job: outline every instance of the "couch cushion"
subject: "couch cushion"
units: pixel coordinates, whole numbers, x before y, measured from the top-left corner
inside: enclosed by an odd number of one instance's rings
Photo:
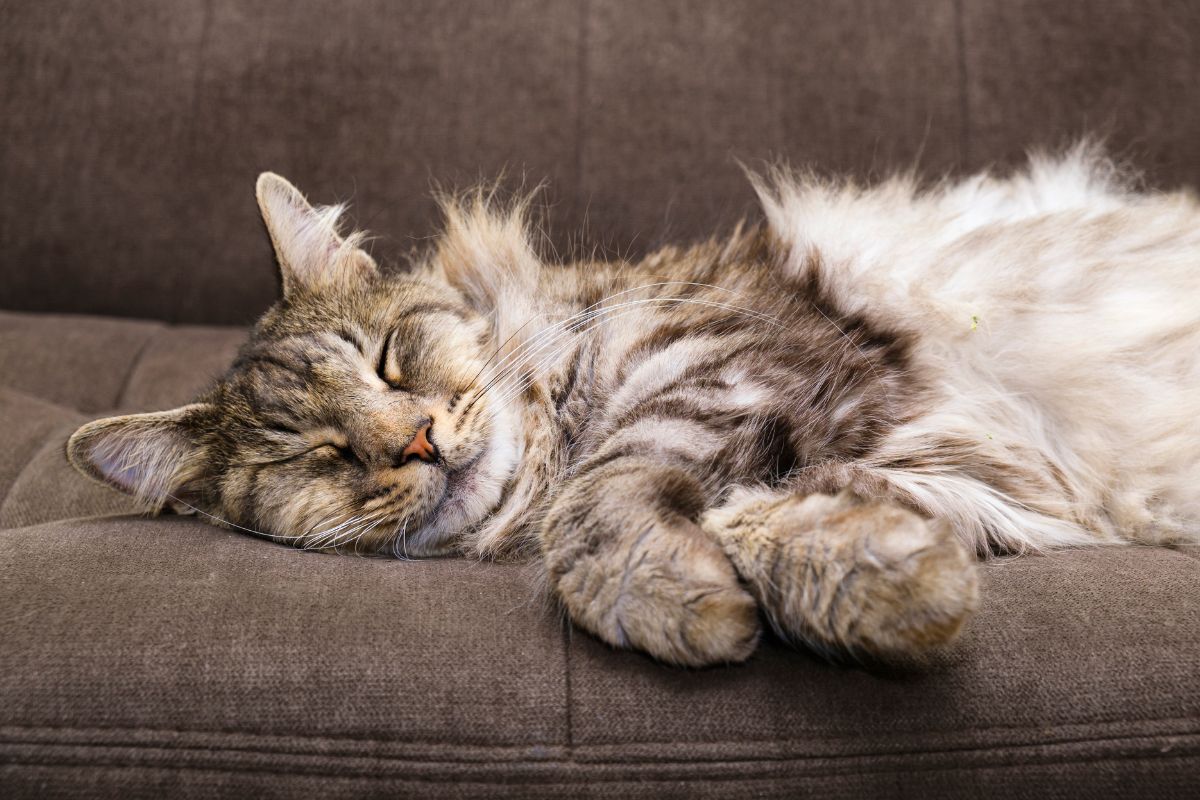
[[[0,472],[0,527],[17,527],[58,519],[131,511],[134,506],[127,498],[78,474],[65,460],[65,442],[72,432],[88,420],[117,413],[169,408],[189,401],[226,368],[246,334],[243,328],[171,326],[162,323],[67,315],[46,315],[0,312]]]
[[[0,386],[84,412],[136,411],[172,407],[189,401],[228,367],[246,334],[246,328],[210,326],[172,326],[157,322],[77,315],[41,314],[0,311]]]
[[[160,323],[82,316],[46,314],[28,314],[0,311],[0,386],[84,412],[108,410],[118,406],[138,357],[153,336],[165,327]]]
[[[73,431],[87,419],[86,415],[0,387],[0,418],[5,422],[0,432],[4,444],[0,448],[0,528],[19,527],[52,520],[100,514],[131,512],[136,509],[129,498],[105,486],[81,476],[65,459],[65,442]]]
[[[46,786],[98,796],[242,796],[258,790],[273,796],[463,796],[474,794],[521,796],[823,796],[1128,797],[1181,795],[1200,776],[1200,689],[1194,675],[1200,656],[1200,559],[1157,549],[1110,548],[1002,562],[987,568],[983,608],[958,645],[921,669],[883,673],[830,665],[770,641],[744,666],[695,671],[664,667],[634,653],[618,653],[566,627],[538,593],[534,568],[448,560],[401,562],[304,553],[183,519],[116,518],[55,523],[0,532],[0,735],[0,781],[22,794]]]

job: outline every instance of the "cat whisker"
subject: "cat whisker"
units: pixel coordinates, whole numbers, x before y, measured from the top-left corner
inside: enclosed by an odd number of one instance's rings
[[[367,524],[366,520],[359,520],[354,526],[339,534],[319,542],[314,542],[310,545],[306,545],[303,549],[320,550],[331,550],[338,553],[342,546],[354,540]]]
[[[408,555],[407,550],[406,533],[409,520],[406,518],[403,522],[399,534],[393,539],[392,546],[392,553],[394,557],[400,560],[411,560]],[[403,549],[403,554],[400,553]]]
[[[679,304],[691,304],[728,310],[788,330],[786,326],[773,317],[742,307],[715,301],[709,301],[692,298],[676,298],[668,297],[626,301],[595,312],[591,319],[583,322],[594,322],[588,327],[571,332],[581,334],[590,332],[599,326],[622,316],[638,307],[650,304],[672,303]],[[539,372],[548,367],[563,350],[551,352],[549,357],[541,360],[524,380],[518,383],[516,387],[496,401],[497,410],[504,407],[536,381]],[[618,310],[626,313],[617,314]]]
[[[352,532],[357,529],[353,526],[359,525],[366,517],[365,515],[357,515],[340,524],[316,533],[307,535],[300,549],[321,549],[333,545],[342,535],[347,527]]]
[[[627,301],[603,308],[596,309],[594,304],[587,309],[545,329],[524,345],[508,357],[506,361],[520,354],[521,357],[492,378],[480,391],[472,403],[498,383],[507,375],[511,374],[547,348],[554,346],[554,337],[569,334],[579,333],[582,326],[594,320],[614,313],[624,308],[665,302],[692,303],[702,305],[713,305],[737,310],[742,313],[767,320],[773,319],[749,309],[714,302],[688,298],[659,297]],[[534,344],[540,344],[535,349],[531,349]],[[590,326],[584,332],[592,330]]]
[[[222,525],[266,538],[275,538],[274,534],[267,533],[233,523],[230,521],[204,511],[192,505],[169,493],[164,496],[197,513]]]
[[[732,290],[712,284],[688,281],[663,281],[659,282],[639,285],[606,296],[577,312],[543,330],[514,350],[497,364],[493,374],[508,361],[536,342],[547,333],[564,326],[569,327],[573,322],[584,321],[595,311],[614,298],[635,292],[670,285],[689,285],[710,288],[735,294],[740,294]],[[471,384],[475,382],[483,372],[487,365],[516,334],[533,322],[540,315],[533,315],[500,345],[472,380]]]
[[[347,547],[352,548],[353,554],[360,554],[358,546],[365,536],[366,536],[378,527],[383,522],[383,518],[377,518],[368,524],[362,527],[357,536],[347,542],[339,544],[337,548]]]
[[[351,533],[366,520],[370,519],[375,512],[364,512],[359,508],[356,513],[339,523],[314,532],[303,535],[307,540],[301,549],[321,549]],[[352,503],[346,502],[341,508],[333,513],[342,514],[354,507]]]
[[[363,516],[355,516],[331,527],[320,531],[291,535],[270,533],[234,523],[224,518],[209,513],[190,504],[171,494],[166,494],[168,498],[198,514],[210,519],[222,525],[261,537],[270,539],[284,543],[293,542],[303,539],[313,539],[321,541],[343,529],[348,525],[352,525],[361,520]],[[306,543],[301,545],[299,549],[313,549]]]

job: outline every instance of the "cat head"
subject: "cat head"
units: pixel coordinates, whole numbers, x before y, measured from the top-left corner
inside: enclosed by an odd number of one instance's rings
[[[363,247],[363,235],[338,233],[339,207],[313,208],[289,182],[268,172],[258,179],[257,198],[282,274],[283,298],[261,318],[226,374],[197,401],[172,410],[102,419],[83,426],[68,440],[68,458],[84,473],[137,498],[149,510],[172,509],[304,547],[427,556],[451,550],[456,537],[494,511],[522,455],[521,416],[509,393],[487,389],[498,341],[521,323],[520,297],[529,295],[540,264],[525,238],[522,205],[494,214],[486,194],[444,203],[447,229],[429,255],[406,274],[384,275]]]

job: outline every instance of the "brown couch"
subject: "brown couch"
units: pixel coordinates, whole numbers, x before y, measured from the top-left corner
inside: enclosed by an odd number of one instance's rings
[[[660,242],[707,234],[752,208],[735,160],[777,156],[866,175],[913,163],[932,173],[1013,162],[1028,143],[1058,144],[1087,129],[1108,133],[1113,150],[1144,165],[1150,185],[1200,184],[1200,10],[1188,0],[896,0],[688,2],[522,0],[518,2],[209,2],[19,0],[0,4],[0,566],[0,797],[577,796],[638,797],[1186,797],[1200,782],[1200,549],[1109,548],[1000,562],[986,567],[984,608],[957,646],[917,668],[882,672],[835,666],[769,641],[746,666],[698,671],[667,668],[573,632],[531,586],[529,568],[448,560],[406,563],[306,554],[180,518],[138,519],[119,496],[75,476],[62,457],[65,436],[82,421],[118,410],[162,408],[184,401],[228,361],[248,322],[274,299],[278,287],[251,191],[259,170],[278,170],[319,200],[352,200],[359,224],[381,234],[375,253],[394,262],[431,230],[430,178],[455,185],[508,168],[511,183],[549,179],[548,212],[556,244],[638,253]]]

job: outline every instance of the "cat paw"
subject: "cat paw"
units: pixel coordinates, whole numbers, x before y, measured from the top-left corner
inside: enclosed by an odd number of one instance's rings
[[[636,649],[671,664],[693,667],[745,661],[757,647],[760,631],[757,602],[740,584],[737,573],[721,548],[693,525],[654,526],[620,547],[591,548],[547,554],[553,586],[574,622],[615,647]]]
[[[881,500],[864,500],[847,492],[839,495],[788,496],[782,499],[745,495],[738,504],[711,512],[705,519],[706,528],[718,538],[754,592],[776,629],[787,638],[797,639],[826,652],[839,652],[888,660],[913,656],[954,639],[974,611],[978,600],[978,576],[975,561],[945,522],[928,519],[899,505]]]
[[[830,521],[835,525],[857,527],[858,546],[853,560],[855,573],[834,570],[829,576],[826,590],[842,593],[835,609],[846,621],[829,626],[836,640],[870,655],[886,658],[911,656],[952,641],[975,610],[978,602],[978,571],[972,557],[954,535],[948,523],[927,519],[899,506],[876,502],[851,509]]]

